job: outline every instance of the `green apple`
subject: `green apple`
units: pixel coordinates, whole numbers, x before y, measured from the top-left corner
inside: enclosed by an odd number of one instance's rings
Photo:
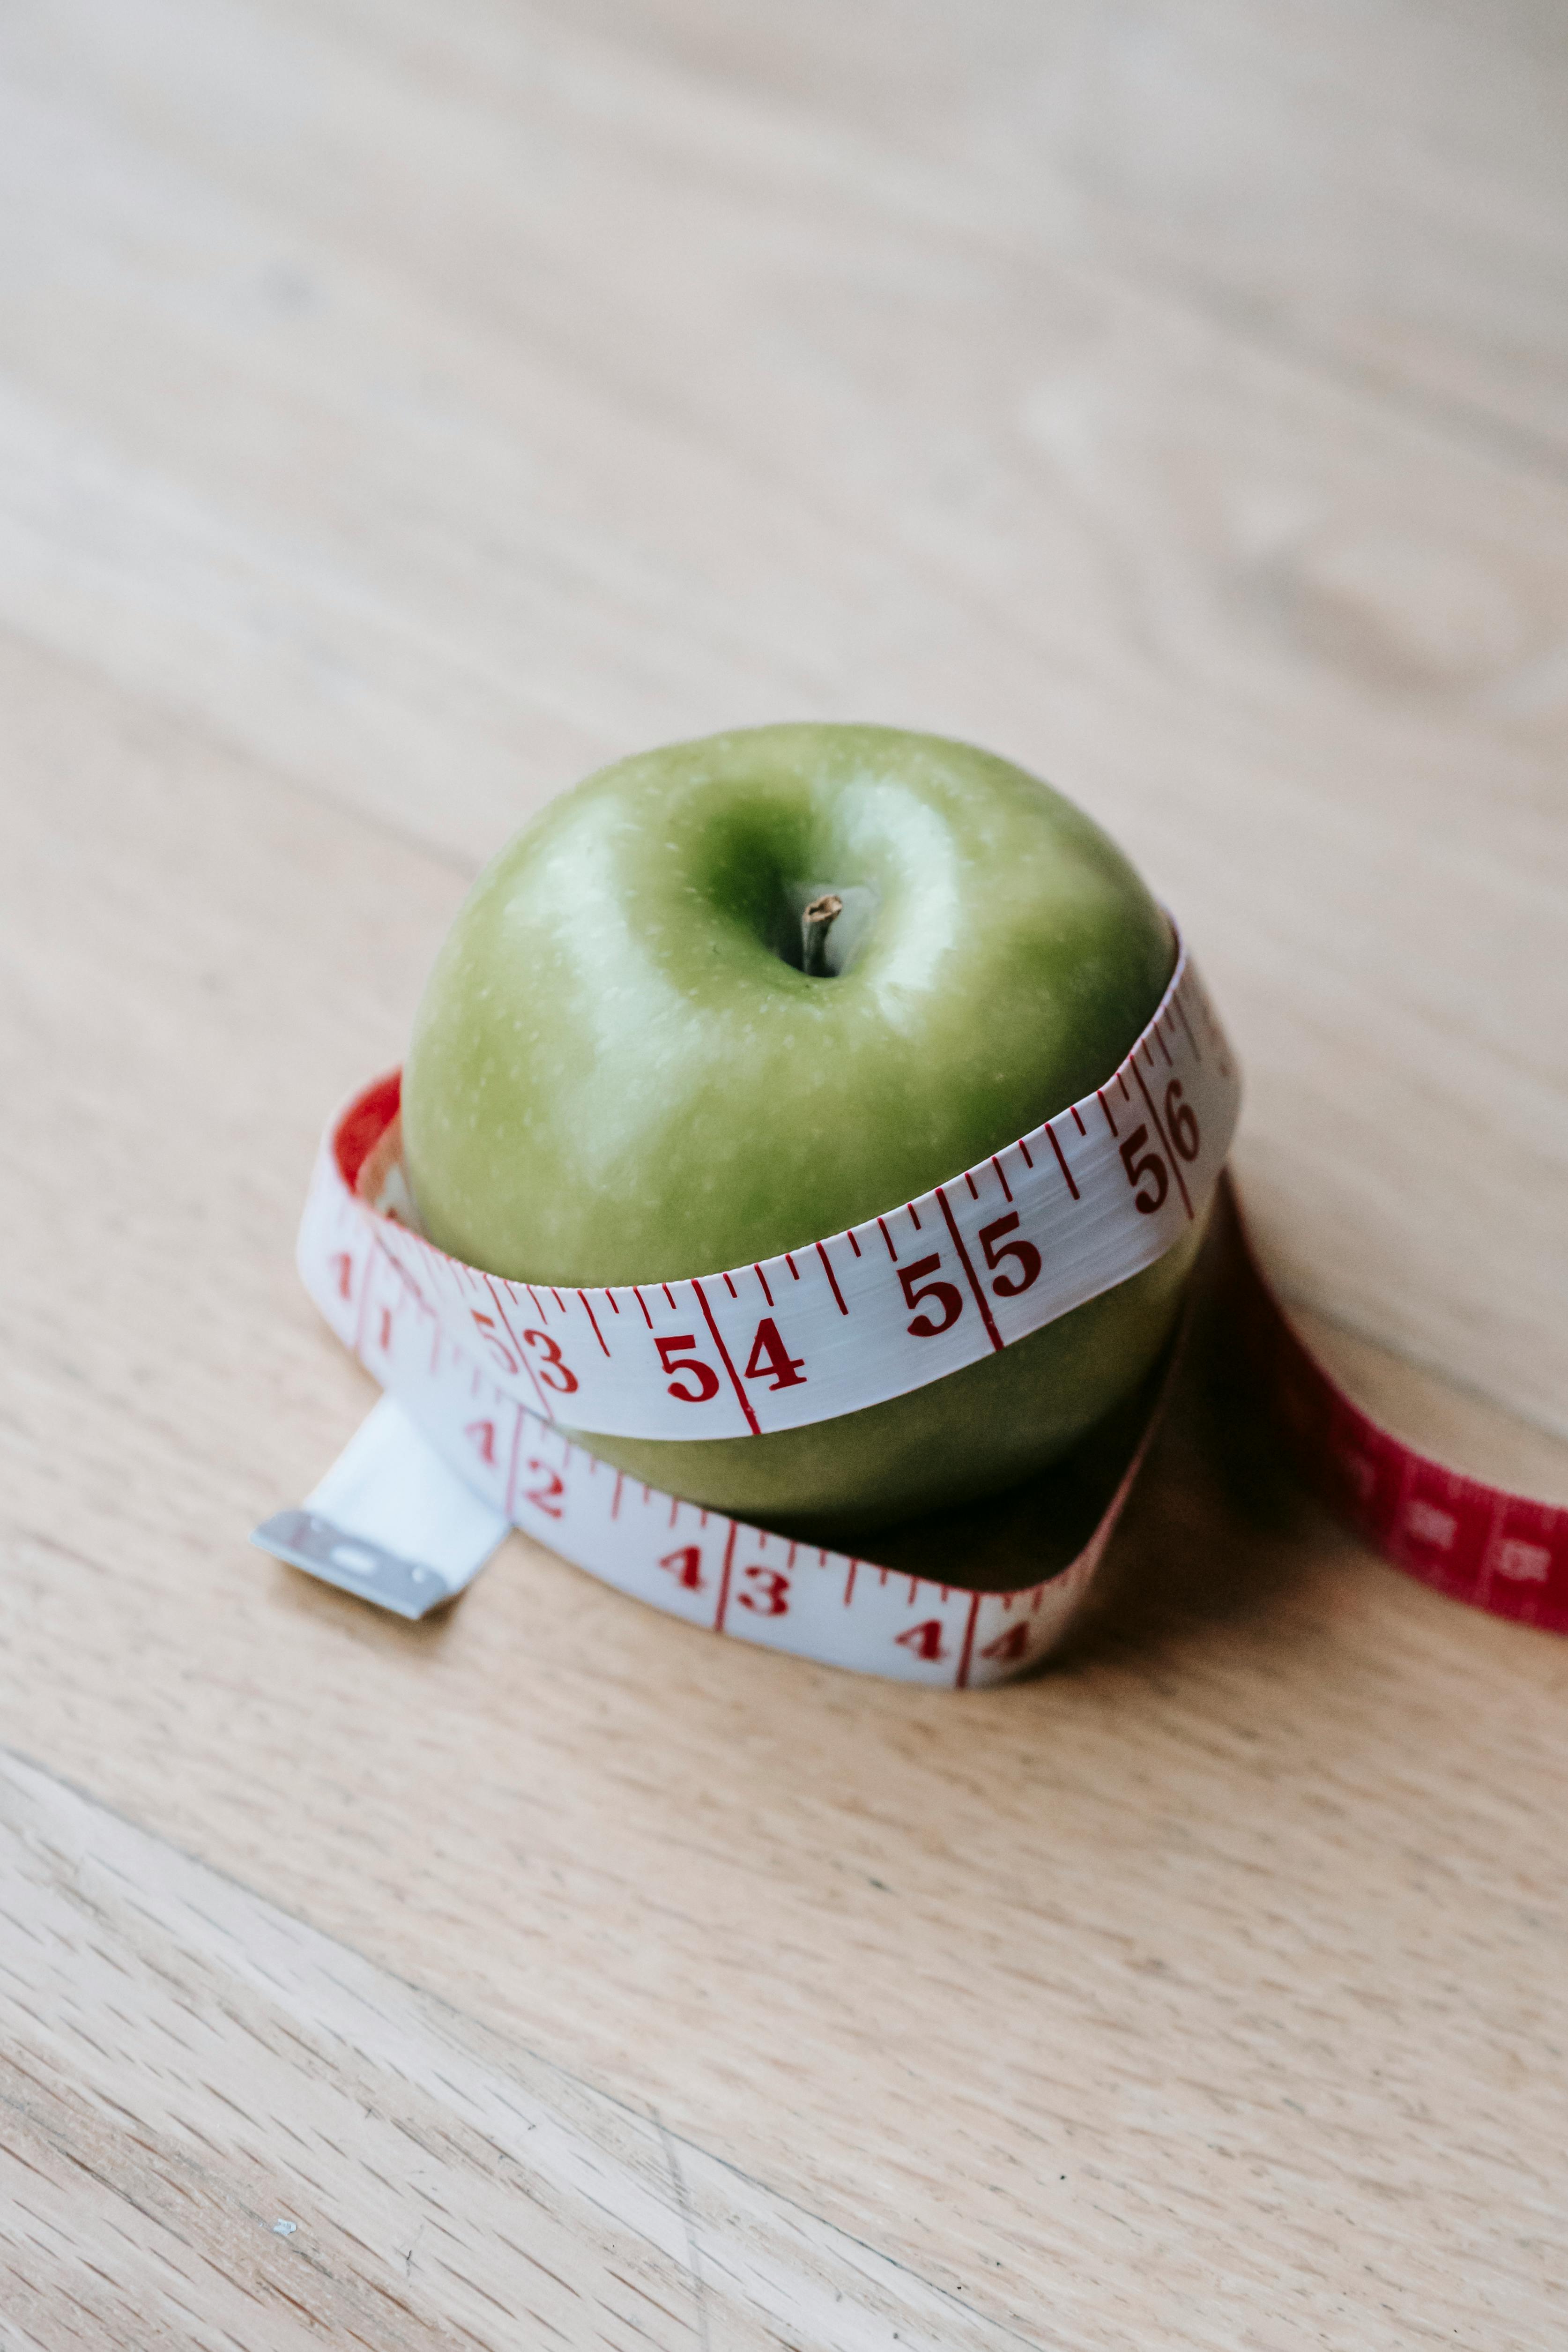
[[[485,870],[441,950],[416,1018],[402,1093],[406,1169],[427,1234],[442,1248],[492,1273],[566,1287],[649,1283],[720,1271],[795,1248],[886,1211],[1006,1145],[1106,1078],[1155,1012],[1175,965],[1171,927],[1124,857],[1086,816],[1048,786],[997,756],[940,738],[863,726],[794,724],[734,732],[627,758],[557,799]],[[1010,1486],[1059,1457],[1139,1385],[1169,1334],[1198,1237],[1195,1232],[1154,1265],[1017,1344],[912,1393],[807,1428],[733,1439],[680,1442],[589,1436],[594,1451],[649,1484],[797,1534],[845,1535]]]

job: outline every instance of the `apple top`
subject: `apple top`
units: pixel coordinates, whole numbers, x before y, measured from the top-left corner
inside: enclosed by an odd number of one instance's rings
[[[570,1286],[656,1282],[733,1267],[830,1234],[924,1192],[1087,1093],[1118,1065],[1155,1010],[1176,961],[1171,927],[1123,854],[1062,795],[1007,761],[950,740],[869,726],[790,724],[729,733],[642,753],[598,772],[556,801],[505,847],[478,880],[440,952],[417,1014],[403,1084],[404,1159],[425,1229],[442,1249],[494,1273]]]

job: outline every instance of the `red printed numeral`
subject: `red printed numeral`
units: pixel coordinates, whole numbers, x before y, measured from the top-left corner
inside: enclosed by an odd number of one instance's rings
[[[490,1349],[497,1364],[511,1377],[517,1377],[521,1368],[511,1349],[502,1338],[494,1317],[475,1308],[470,1310],[473,1321],[480,1336]]]
[[[1120,1144],[1120,1154],[1130,1185],[1134,1188],[1134,1205],[1141,1213],[1154,1213],[1163,1205],[1169,1189],[1166,1162],[1158,1151],[1144,1150],[1149,1139],[1146,1125],[1141,1125]],[[1150,1190],[1136,1189],[1146,1176]]]
[[[579,1383],[575,1375],[563,1360],[559,1347],[551,1336],[540,1330],[528,1329],[521,1334],[525,1344],[537,1352],[542,1352],[544,1360],[538,1369],[538,1377],[542,1384],[560,1393],[569,1394],[577,1391]]]
[[[789,1578],[782,1572],[758,1565],[747,1568],[743,1573],[745,1581],[752,1589],[740,1591],[737,1597],[740,1606],[766,1616],[776,1616],[787,1613],[789,1606]]]
[[[897,1644],[910,1648],[923,1662],[937,1663],[946,1655],[942,1641],[943,1626],[940,1619],[933,1618],[911,1627],[895,1638]]]
[[[481,1420],[466,1425],[465,1433],[474,1444],[481,1462],[489,1466],[495,1466],[497,1462],[496,1446],[496,1423],[489,1420]]]
[[[537,1478],[542,1483],[522,1494],[520,1500],[531,1505],[544,1515],[558,1520],[564,1515],[560,1502],[565,1491],[564,1482],[559,1474],[535,1458],[525,1465],[526,1475]]]
[[[1189,1163],[1197,1158],[1201,1141],[1197,1120],[1192,1107],[1184,1100],[1182,1082],[1174,1078],[1166,1087],[1165,1100],[1166,1125],[1172,1145],[1179,1157]]]
[[[768,1378],[773,1391],[804,1383],[803,1360],[790,1358],[775,1321],[769,1317],[759,1323],[745,1371],[747,1379]]]
[[[935,1337],[951,1328],[960,1315],[964,1299],[956,1286],[943,1280],[928,1281],[924,1278],[935,1273],[942,1262],[938,1254],[933,1253],[897,1270],[906,1306],[912,1309],[927,1300],[936,1301],[941,1309],[941,1320],[933,1320],[929,1313],[915,1314],[907,1328],[911,1336],[921,1338]]]
[[[661,1559],[658,1564],[660,1568],[674,1575],[682,1590],[698,1591],[705,1589],[705,1581],[701,1573],[701,1549],[697,1545],[683,1547]]]
[[[695,1345],[695,1335],[677,1335],[656,1339],[655,1343],[665,1375],[691,1372],[698,1384],[694,1388],[674,1378],[668,1380],[668,1393],[679,1401],[694,1404],[709,1401],[718,1392],[720,1382],[717,1375],[708,1364],[689,1352]]]
[[[575,1393],[580,1382],[564,1360],[559,1345],[551,1336],[542,1330],[528,1329],[522,1335],[524,1344],[542,1358],[536,1375],[540,1383],[560,1394]],[[495,1317],[475,1307],[470,1309],[472,1320],[497,1364],[509,1377],[518,1378],[522,1368],[513,1349],[502,1336]]]
[[[1020,1295],[1033,1286],[1042,1269],[1039,1248],[1026,1238],[1002,1239],[1006,1235],[1015,1233],[1019,1223],[1019,1213],[1015,1211],[1001,1216],[979,1230],[978,1237],[988,1267],[994,1271],[1008,1257],[1016,1262],[1017,1273],[998,1275],[991,1286],[997,1295],[1006,1297]]]
[[[983,1657],[999,1664],[1015,1664],[1027,1656],[1030,1636],[1030,1626],[1026,1621],[1020,1620],[994,1641],[982,1648],[979,1654]]]

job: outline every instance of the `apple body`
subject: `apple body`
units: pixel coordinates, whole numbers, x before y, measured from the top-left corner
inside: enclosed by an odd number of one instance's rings
[[[1122,1060],[1157,1007],[1175,964],[1171,927],[1125,858],[1091,820],[1047,785],[999,758],[948,740],[865,726],[792,724],[728,733],[625,759],[557,799],[481,876],[440,952],[416,1017],[402,1095],[405,1166],[426,1232],[440,1247],[486,1271],[564,1287],[651,1283],[723,1271],[827,1237],[942,1182],[1087,1093]],[[648,1483],[794,1534],[847,1535],[1011,1485],[1058,1458],[1140,1383],[1169,1335],[1198,1238],[1196,1231],[1156,1264],[1004,1351],[913,1392],[810,1427],[752,1437],[683,1442],[587,1436],[594,1451]],[[821,971],[802,943],[801,908],[831,894],[841,901]]]

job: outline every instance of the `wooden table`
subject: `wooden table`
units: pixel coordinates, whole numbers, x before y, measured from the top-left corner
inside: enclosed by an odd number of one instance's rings
[[[1224,1381],[1186,1401],[1121,1546],[1125,1601],[1066,1669],[967,1699],[882,1685],[694,1635],[515,1539],[449,1621],[407,1629],[257,1558],[246,1531],[314,1481],[369,1400],[295,1284],[291,1234],[319,1122],[354,1082],[397,1058],[432,950],[477,864],[548,793],[623,749],[780,715],[867,716],[978,737],[1058,780],[1110,825],[1184,917],[1243,1050],[1251,1084],[1239,1171],[1275,1269],[1363,1386],[1413,1433],[1568,1500],[1568,36],[1555,6],[970,0],[741,7],[694,0],[53,0],[0,19],[0,644],[5,724],[4,1840],[0,1938],[0,2342],[20,2347],[1498,2347],[1563,2344],[1565,1645],[1453,1607],[1377,1564],[1290,1494]]]

